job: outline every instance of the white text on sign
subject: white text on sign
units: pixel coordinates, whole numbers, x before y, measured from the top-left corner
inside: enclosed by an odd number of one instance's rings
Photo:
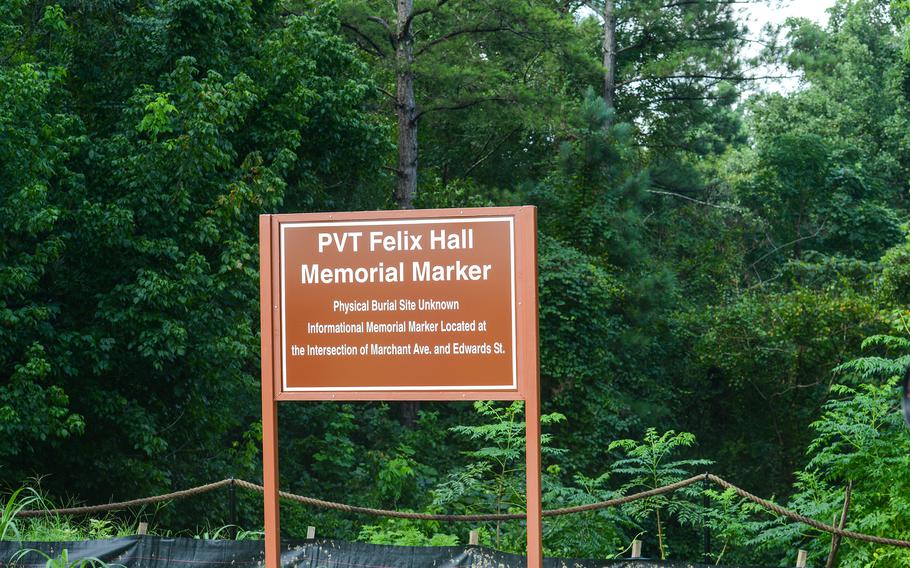
[[[380,231],[371,231],[366,240],[370,253],[380,250],[388,252],[403,251],[418,251],[423,250],[423,235],[412,234],[407,230],[398,230],[391,234]],[[429,241],[429,250],[461,250],[474,248],[474,238],[473,229],[463,229],[453,232],[441,230],[430,230]],[[363,232],[344,231],[346,232],[327,232],[318,234],[318,250],[321,254],[328,248],[333,247],[339,252],[360,252],[361,238],[365,236]]]

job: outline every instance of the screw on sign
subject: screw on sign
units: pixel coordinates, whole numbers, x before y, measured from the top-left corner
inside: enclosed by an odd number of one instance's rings
[[[528,567],[542,566],[541,533],[540,452],[536,231],[535,207],[484,208],[266,215],[260,217],[260,246],[264,492],[265,496],[266,568],[278,568],[279,547],[277,405],[278,401],[343,400],[525,400],[526,432]]]

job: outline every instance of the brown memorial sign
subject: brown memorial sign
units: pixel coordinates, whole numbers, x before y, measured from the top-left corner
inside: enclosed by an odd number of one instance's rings
[[[528,568],[542,567],[541,481],[540,476],[540,408],[538,367],[536,213],[535,207],[490,208],[267,215],[260,216],[260,308],[262,360],[262,417],[265,548],[266,568],[281,568],[278,456],[278,401],[287,400],[525,400]]]
[[[519,399],[523,373],[536,372],[536,244],[534,207],[327,214],[273,215],[272,221],[274,317],[277,323],[274,338],[277,398],[458,399]]]

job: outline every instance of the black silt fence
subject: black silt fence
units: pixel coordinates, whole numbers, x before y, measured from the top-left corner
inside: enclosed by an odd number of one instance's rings
[[[38,550],[53,558],[58,557],[66,549],[70,563],[81,558],[94,557],[120,568],[263,568],[265,560],[263,542],[255,540],[210,540],[145,536],[134,536],[107,540],[61,542],[24,542],[0,541],[0,567],[44,568],[47,559],[39,553],[28,552],[14,562],[13,557],[23,549]],[[446,547],[418,547],[375,545],[327,539],[282,541],[281,565],[285,568],[525,568],[525,556],[505,553],[478,546]],[[598,560],[545,558],[544,568],[709,568],[704,564],[675,561],[640,560]]]

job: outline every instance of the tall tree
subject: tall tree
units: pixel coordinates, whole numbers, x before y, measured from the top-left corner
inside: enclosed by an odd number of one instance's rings
[[[603,65],[604,69],[603,98],[608,107],[613,108],[615,95],[616,83],[616,23],[615,4],[614,0],[603,0],[603,9],[601,15],[603,22]]]
[[[393,13],[387,3],[370,0],[352,0],[342,3],[344,28],[355,43],[379,64],[379,76],[387,82],[394,82],[394,89],[379,88],[391,100],[397,123],[397,165],[394,169],[397,181],[394,197],[395,204],[402,209],[413,208],[418,197],[418,125],[433,113],[453,113],[487,104],[516,105],[523,96],[524,86],[516,78],[514,63],[535,44],[546,43],[557,22],[556,15],[545,2],[517,2],[513,0],[497,0],[480,4],[462,1],[438,0],[427,1],[397,0]],[[403,423],[414,425],[419,403],[406,402],[401,405]]]
[[[752,101],[750,129],[758,140],[770,140],[785,134],[798,135],[811,134],[824,140],[835,163],[847,167],[869,183],[872,194],[878,194],[894,205],[906,206],[906,181],[910,178],[910,108],[904,94],[907,70],[899,34],[910,10],[890,9],[886,0],[840,0],[829,10],[830,18],[827,27],[802,18],[789,21],[787,51],[783,61],[791,70],[802,75],[802,88],[791,94],[769,94]]]
[[[751,40],[736,12],[737,2],[719,2],[712,0],[589,0],[574,5],[581,15],[595,14],[600,23],[603,97],[609,106],[617,108],[618,118],[641,125],[642,140],[650,147],[663,152],[670,150],[704,151],[704,145],[716,136],[703,131],[717,119],[711,108],[713,102],[733,103],[735,99],[733,86],[756,77],[743,67],[742,48]]]
[[[428,113],[459,111],[487,103],[517,104],[522,96],[522,86],[514,77],[510,65],[537,42],[546,42],[555,32],[556,13],[544,2],[517,2],[513,0],[496,0],[479,4],[462,1],[438,0],[397,0],[393,13],[387,3],[370,0],[351,0],[343,3],[345,30],[362,50],[377,60],[387,81],[394,83],[394,90],[383,89],[394,107],[398,128],[398,161],[394,172],[397,177],[395,201],[399,208],[412,208],[418,193],[418,125]]]
[[[2,14],[2,29],[16,35],[0,40],[0,52],[11,57],[0,66],[0,410],[0,431],[12,441],[0,448],[2,481],[16,485],[29,476],[49,474],[46,488],[58,494],[77,492],[90,501],[146,494],[255,470],[258,374],[257,215],[282,210],[373,206],[373,168],[387,148],[378,123],[364,110],[375,91],[355,50],[339,34],[339,21],[330,7],[284,19],[274,5],[244,1],[188,2],[174,1],[38,10],[39,23],[31,16],[43,3],[16,2],[19,12]]]
[[[571,117],[553,172],[541,181],[527,187],[520,198],[538,206],[541,237],[540,266],[542,385],[546,405],[558,410],[572,408],[575,421],[560,434],[563,445],[577,451],[572,458],[573,465],[593,474],[604,457],[605,449],[580,450],[600,431],[614,431],[632,427],[619,416],[632,404],[644,404],[654,396],[646,377],[659,370],[651,363],[661,348],[662,320],[675,287],[674,277],[649,252],[647,229],[643,222],[648,196],[649,178],[647,169],[642,167],[634,140],[634,128],[628,123],[612,121],[614,114],[593,88],[589,88],[575,116]]]
[[[713,299],[709,287],[680,308],[679,330],[692,341],[680,354],[689,359],[679,384],[686,386],[690,399],[704,399],[679,427],[694,431],[718,453],[711,457],[767,492],[786,491],[792,481],[791,471],[803,467],[807,425],[817,418],[829,393],[830,369],[857,353],[862,337],[881,331],[882,315],[870,290],[882,252],[900,239],[901,201],[905,193],[906,105],[902,103],[898,69],[902,67],[893,24],[883,2],[855,0],[834,3],[827,27],[805,20],[790,20],[784,57],[790,71],[804,77],[794,92],[755,95],[743,107],[744,124],[750,144],[732,148],[717,160],[697,165],[712,178],[706,198],[714,208],[692,203],[708,212],[702,219],[721,218],[712,225],[719,237],[706,234],[695,242],[692,222],[670,226],[671,254],[673,265],[684,267],[687,282],[704,277],[717,266]],[[741,464],[745,451],[777,456],[758,471]],[[738,414],[741,408],[763,408],[762,413]],[[714,433],[717,422],[725,423],[722,440]],[[760,439],[765,448],[743,443],[747,439]]]
[[[82,147],[79,119],[66,109],[65,71],[67,62],[65,46],[67,23],[58,7],[29,6],[0,2],[0,192],[0,373],[0,434],[6,441],[0,448],[0,461],[12,464],[45,448],[58,449],[62,443],[84,432],[85,420],[75,409],[56,362],[60,342],[54,326],[62,307],[47,289],[48,283],[65,254],[67,244],[62,226],[66,211],[60,198],[62,192],[76,190],[82,185],[78,173],[70,167],[69,158]],[[10,475],[8,468],[2,474]]]
[[[902,96],[902,76],[905,65],[896,36],[900,20],[896,12],[888,10],[888,2],[876,0],[841,1],[832,7],[827,28],[807,20],[790,20],[785,61],[793,71],[802,73],[803,88],[791,94],[772,93],[754,97],[748,104],[748,124],[753,140],[752,147],[729,155],[732,188],[738,199],[760,218],[763,226],[756,235],[749,266],[758,280],[775,277],[781,260],[806,260],[804,252],[874,261],[900,237],[901,210],[906,207],[906,186],[910,173],[910,154],[907,150],[910,114]]]

